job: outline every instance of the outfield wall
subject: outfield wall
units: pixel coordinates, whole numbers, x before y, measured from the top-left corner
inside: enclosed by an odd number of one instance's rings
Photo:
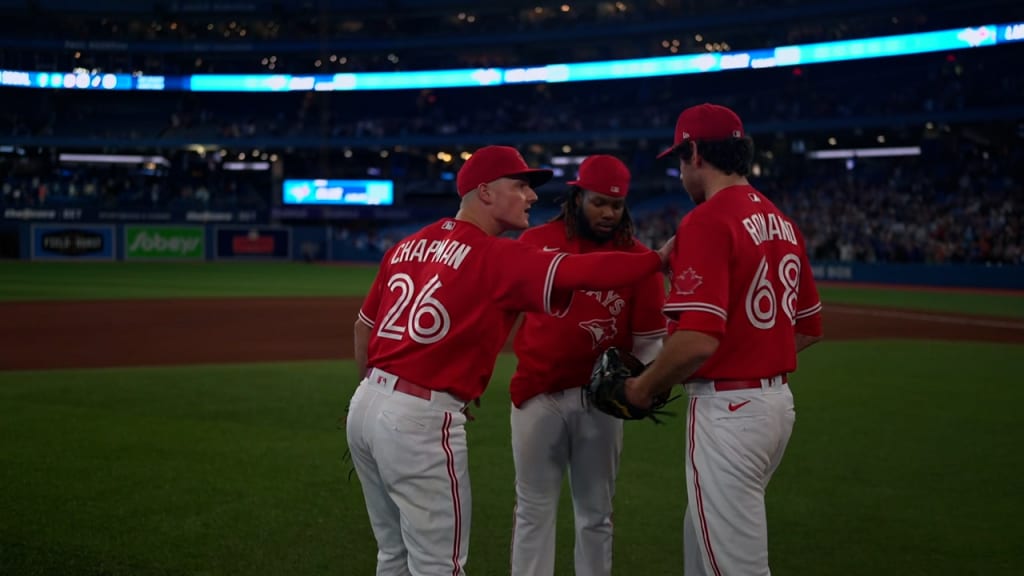
[[[1024,289],[1024,265],[1008,266],[992,266],[976,264],[856,263],[824,262],[813,262],[812,266],[816,280],[823,280],[871,284],[911,285],[957,288],[977,288],[1019,290]]]
[[[350,240],[335,236],[332,228],[325,226],[288,226],[231,224],[122,224],[63,223],[24,223],[0,228],[3,252],[0,256],[41,261],[229,261],[255,260],[350,262],[377,262],[382,254],[373,248],[358,246]],[[961,264],[920,264],[815,262],[813,275],[820,280],[860,283],[1024,290],[1024,266],[996,266]]]

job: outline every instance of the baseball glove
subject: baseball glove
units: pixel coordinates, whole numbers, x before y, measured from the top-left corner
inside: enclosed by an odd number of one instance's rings
[[[625,393],[626,380],[640,375],[646,367],[643,363],[629,352],[612,347],[601,354],[595,362],[590,382],[582,388],[582,395],[585,404],[593,405],[603,412],[615,417],[626,420],[638,420],[648,418],[660,424],[657,415],[666,414],[660,409],[675,398],[669,398],[669,392],[666,392],[655,399],[650,408],[642,408],[634,405],[627,400]]]

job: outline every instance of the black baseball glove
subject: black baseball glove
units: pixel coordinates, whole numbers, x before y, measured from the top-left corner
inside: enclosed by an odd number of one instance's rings
[[[669,391],[654,399],[651,408],[642,408],[634,405],[627,400],[625,393],[625,383],[627,379],[640,375],[646,367],[643,363],[629,352],[611,346],[595,360],[590,382],[581,389],[585,404],[593,405],[603,412],[615,417],[626,420],[637,420],[649,418],[660,424],[657,415],[667,413],[659,409],[675,398],[669,398]]]

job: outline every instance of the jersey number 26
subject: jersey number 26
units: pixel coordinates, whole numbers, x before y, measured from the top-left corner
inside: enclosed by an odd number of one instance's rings
[[[379,337],[397,340],[401,340],[406,332],[413,341],[422,344],[432,344],[442,339],[448,334],[451,324],[449,314],[443,304],[433,296],[443,285],[436,274],[420,288],[418,292],[413,279],[406,273],[396,273],[389,278],[387,285],[391,292],[399,292],[397,299],[384,316],[378,331]]]
[[[753,280],[747,292],[746,309],[748,319],[755,328],[769,330],[775,326],[778,306],[782,309],[793,325],[796,321],[796,310],[801,268],[800,258],[792,252],[781,258],[778,268],[778,277],[783,286],[783,295],[776,306],[777,297],[773,283],[769,277],[769,265],[766,258],[762,258]]]

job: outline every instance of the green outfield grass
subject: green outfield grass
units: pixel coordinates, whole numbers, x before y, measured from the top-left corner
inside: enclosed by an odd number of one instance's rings
[[[102,299],[294,296],[298,297],[363,296],[376,275],[376,267],[312,265],[298,262],[166,263],[72,263],[0,262],[0,300],[83,300]]]
[[[41,300],[80,300],[142,298],[363,296],[372,282],[377,268],[370,266],[340,266],[293,263],[72,263],[0,262],[0,301]],[[824,301],[829,302],[1024,318],[1024,295],[895,290],[823,286],[821,291]]]
[[[91,574],[143,576],[161,574],[373,574],[375,550],[357,479],[348,482],[340,418],[356,383],[349,361],[222,366],[0,373],[0,574]],[[1019,410],[1024,394],[1018,377],[1020,346],[882,341],[825,343],[807,352],[793,381],[799,416],[788,454],[769,491],[772,573],[830,575],[1017,575],[1024,565],[1019,526],[1024,509],[1017,472],[1024,468]],[[629,422],[616,502],[615,573],[620,574],[681,574],[681,532],[684,497],[683,443],[685,402],[674,404],[680,415],[666,425]],[[506,383],[514,362],[504,356],[469,433],[474,502],[469,574],[507,574],[513,492]],[[559,519],[557,574],[571,574],[572,530],[567,497],[563,499]]]
[[[830,303],[854,304],[859,305],[940,311],[958,313],[1017,318],[1024,318],[1024,294],[1000,293],[985,294],[962,292],[945,292],[930,290],[895,289],[889,290],[877,287],[845,287],[822,286],[819,290],[823,300]]]

